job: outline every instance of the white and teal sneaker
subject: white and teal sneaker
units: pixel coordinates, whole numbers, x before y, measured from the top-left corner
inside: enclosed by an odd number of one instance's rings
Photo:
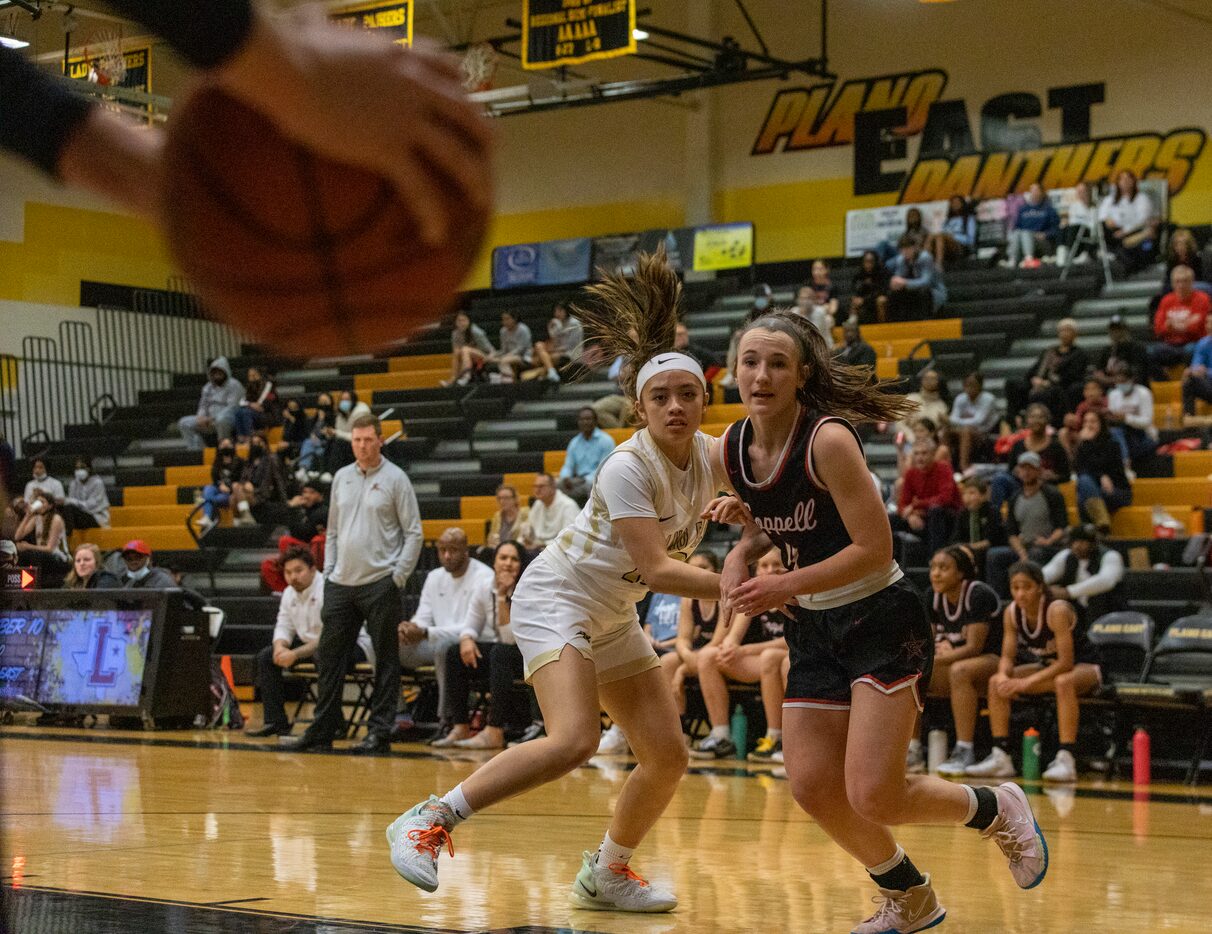
[[[575,907],[591,910],[656,913],[672,911],[677,905],[677,898],[670,892],[655,888],[623,863],[616,863],[605,866],[599,864],[597,854],[584,851],[582,866],[572,887],[570,900]]]
[[[427,801],[419,803],[390,824],[386,831],[392,865],[400,876],[424,891],[433,892],[438,888],[437,869],[438,857],[444,845],[452,858],[454,853],[449,831],[455,820],[454,812],[436,796],[431,795]]]

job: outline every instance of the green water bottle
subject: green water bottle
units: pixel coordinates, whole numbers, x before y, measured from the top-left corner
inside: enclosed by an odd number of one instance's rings
[[[1022,775],[1025,780],[1037,781],[1041,778],[1040,758],[1041,748],[1040,733],[1033,727],[1026,730],[1023,735],[1022,746]]]
[[[747,757],[748,731],[748,719],[742,705],[738,704],[731,719],[731,738],[736,750],[735,755],[737,759],[743,760]]]

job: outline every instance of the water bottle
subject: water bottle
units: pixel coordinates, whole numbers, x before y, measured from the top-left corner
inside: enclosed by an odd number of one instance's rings
[[[1151,741],[1149,735],[1143,727],[1137,727],[1133,737],[1133,780],[1135,785],[1149,785],[1151,780]]]
[[[742,760],[746,758],[748,750],[748,719],[742,705],[738,704],[731,719],[731,738],[736,750],[735,754],[736,758]]]
[[[948,745],[948,735],[946,730],[940,729],[933,729],[928,732],[928,751],[927,756],[928,770],[932,773],[937,773],[939,766],[947,759]]]
[[[1041,749],[1040,733],[1033,727],[1024,732],[1022,744],[1022,774],[1024,779],[1030,781],[1038,781],[1041,777],[1040,759]]]

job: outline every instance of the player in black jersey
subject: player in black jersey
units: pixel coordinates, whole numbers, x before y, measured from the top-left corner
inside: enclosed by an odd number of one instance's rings
[[[988,685],[988,702],[993,748],[987,759],[967,769],[966,775],[983,777],[1015,775],[1015,770],[1009,755],[1009,731],[1012,700],[1026,694],[1055,693],[1060,746],[1057,755],[1042,775],[1046,781],[1076,782],[1077,774],[1073,750],[1079,727],[1079,698],[1096,689],[1101,682],[1098,649],[1088,638],[1072,605],[1064,600],[1052,600],[1040,566],[1026,561],[1013,565],[1009,572],[1012,601],[1004,611],[1001,655],[997,671]]]
[[[726,559],[721,584],[723,598],[735,611],[751,615],[788,607],[787,637],[791,661],[784,715],[784,758],[793,796],[832,839],[863,863],[882,893],[879,911],[854,929],[861,934],[920,931],[945,917],[929,883],[900,848],[887,826],[904,823],[966,823],[999,843],[1017,883],[1027,888],[1043,880],[1048,854],[1025,795],[1016,785],[974,789],[929,776],[905,774],[905,756],[933,655],[933,636],[919,597],[893,560],[891,529],[851,421],[897,421],[913,408],[903,397],[887,393],[867,368],[852,368],[832,360],[823,339],[809,323],[790,312],[776,311],[752,320],[739,336],[736,377],[749,418],[732,425],[713,449],[740,502],[717,501],[714,514],[746,523],[741,541]],[[781,548],[789,574],[749,578],[746,566],[773,543]]]
[[[684,597],[681,603],[677,635],[674,650],[660,657],[662,671],[670,681],[680,716],[685,714],[686,704],[684,685],[686,676],[697,676],[698,655],[702,648],[714,641],[721,641],[726,631],[726,626],[717,626],[720,615],[719,602]],[[692,566],[719,573],[721,561],[713,551],[699,551],[686,562]]]
[[[991,676],[996,672],[1001,644],[1000,601],[993,589],[978,579],[975,553],[965,545],[953,545],[936,552],[930,563],[931,602],[930,613],[935,635],[935,661],[928,694],[950,698],[957,742],[950,756],[937,770],[944,775],[962,775],[975,761],[973,742],[979,701]],[[917,757],[911,740],[909,766],[922,761],[920,740],[916,740]]]

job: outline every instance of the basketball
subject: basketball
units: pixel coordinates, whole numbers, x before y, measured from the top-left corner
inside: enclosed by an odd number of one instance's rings
[[[202,86],[189,97],[171,119],[166,146],[164,201],[169,247],[209,313],[283,352],[357,353],[373,350],[443,316],[454,302],[455,293],[476,257],[487,226],[489,211],[473,208],[448,189],[453,222],[448,240],[435,248],[421,243],[414,220],[386,179],[360,168],[323,158],[285,138],[269,119],[213,86]]]

